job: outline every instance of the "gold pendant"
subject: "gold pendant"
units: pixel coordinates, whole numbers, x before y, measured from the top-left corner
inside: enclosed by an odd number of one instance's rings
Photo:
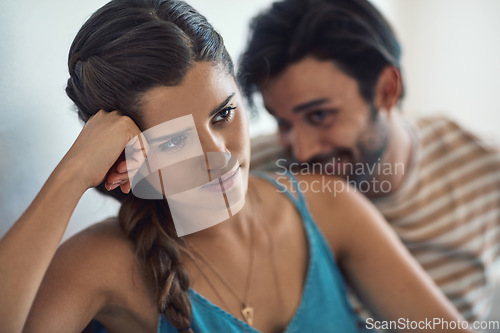
[[[247,305],[244,305],[243,309],[241,311],[246,323],[251,326],[253,325],[253,320],[254,308]]]

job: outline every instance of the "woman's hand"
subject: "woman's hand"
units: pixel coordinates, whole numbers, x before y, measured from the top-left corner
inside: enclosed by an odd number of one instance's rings
[[[68,152],[50,176],[32,203],[14,225],[0,241],[0,293],[2,297],[0,304],[0,326],[4,332],[21,332],[36,294],[43,278],[61,240],[72,213],[85,190],[100,184],[114,165],[119,165],[118,159],[129,141],[140,134],[140,130],[130,118],[116,111],[110,112],[100,111],[91,117]]]
[[[120,156],[108,173],[105,186],[108,191],[115,190],[119,185],[123,193],[129,193],[131,189],[131,181],[145,161],[146,159],[149,148],[148,144],[145,138],[141,133],[129,141],[125,149],[125,153]]]
[[[95,187],[101,183],[109,172],[109,176],[114,175],[113,177],[109,177],[105,187],[109,190],[113,189],[119,186],[125,186],[121,189],[127,192],[130,190],[130,185],[125,189],[127,177],[123,151],[129,142],[140,134],[140,130],[130,117],[122,115],[117,111],[108,112],[101,110],[90,118],[83,128],[78,137],[70,149],[61,162],[60,166],[65,166],[69,165],[76,168],[77,177],[82,183],[85,188]],[[121,173],[123,177],[115,177]],[[122,171],[118,172],[117,168]]]

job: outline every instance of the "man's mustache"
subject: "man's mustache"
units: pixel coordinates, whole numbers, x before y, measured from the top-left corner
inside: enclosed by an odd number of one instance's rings
[[[308,160],[301,163],[311,164],[309,165],[318,164],[323,164],[335,162],[339,158],[341,159],[346,158],[351,161],[354,155],[351,149],[345,148],[336,148],[327,153],[315,155]],[[295,161],[297,161],[295,157],[293,157]]]

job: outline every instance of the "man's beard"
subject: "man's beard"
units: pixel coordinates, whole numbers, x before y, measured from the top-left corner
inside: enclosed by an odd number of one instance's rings
[[[381,169],[380,165],[383,156],[387,149],[389,141],[389,133],[387,121],[378,116],[378,113],[372,113],[374,115],[367,127],[363,130],[362,134],[355,143],[357,153],[352,149],[344,147],[338,147],[325,154],[315,155],[305,163],[311,166],[322,165],[321,171],[326,174],[339,176],[353,183],[357,186],[364,181],[370,181],[377,178],[380,174]],[[311,170],[318,170],[315,167]]]

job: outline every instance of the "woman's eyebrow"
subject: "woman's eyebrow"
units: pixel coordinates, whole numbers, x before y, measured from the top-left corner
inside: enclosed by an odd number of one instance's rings
[[[214,109],[213,109],[209,115],[209,117],[213,116],[214,115],[220,111],[228,104],[232,97],[233,98],[235,94],[234,91],[232,94],[218,106]]]
[[[147,140],[148,143],[162,142],[181,135],[186,133],[193,129],[193,127],[190,127],[183,130],[170,134],[154,138],[148,139]]]

